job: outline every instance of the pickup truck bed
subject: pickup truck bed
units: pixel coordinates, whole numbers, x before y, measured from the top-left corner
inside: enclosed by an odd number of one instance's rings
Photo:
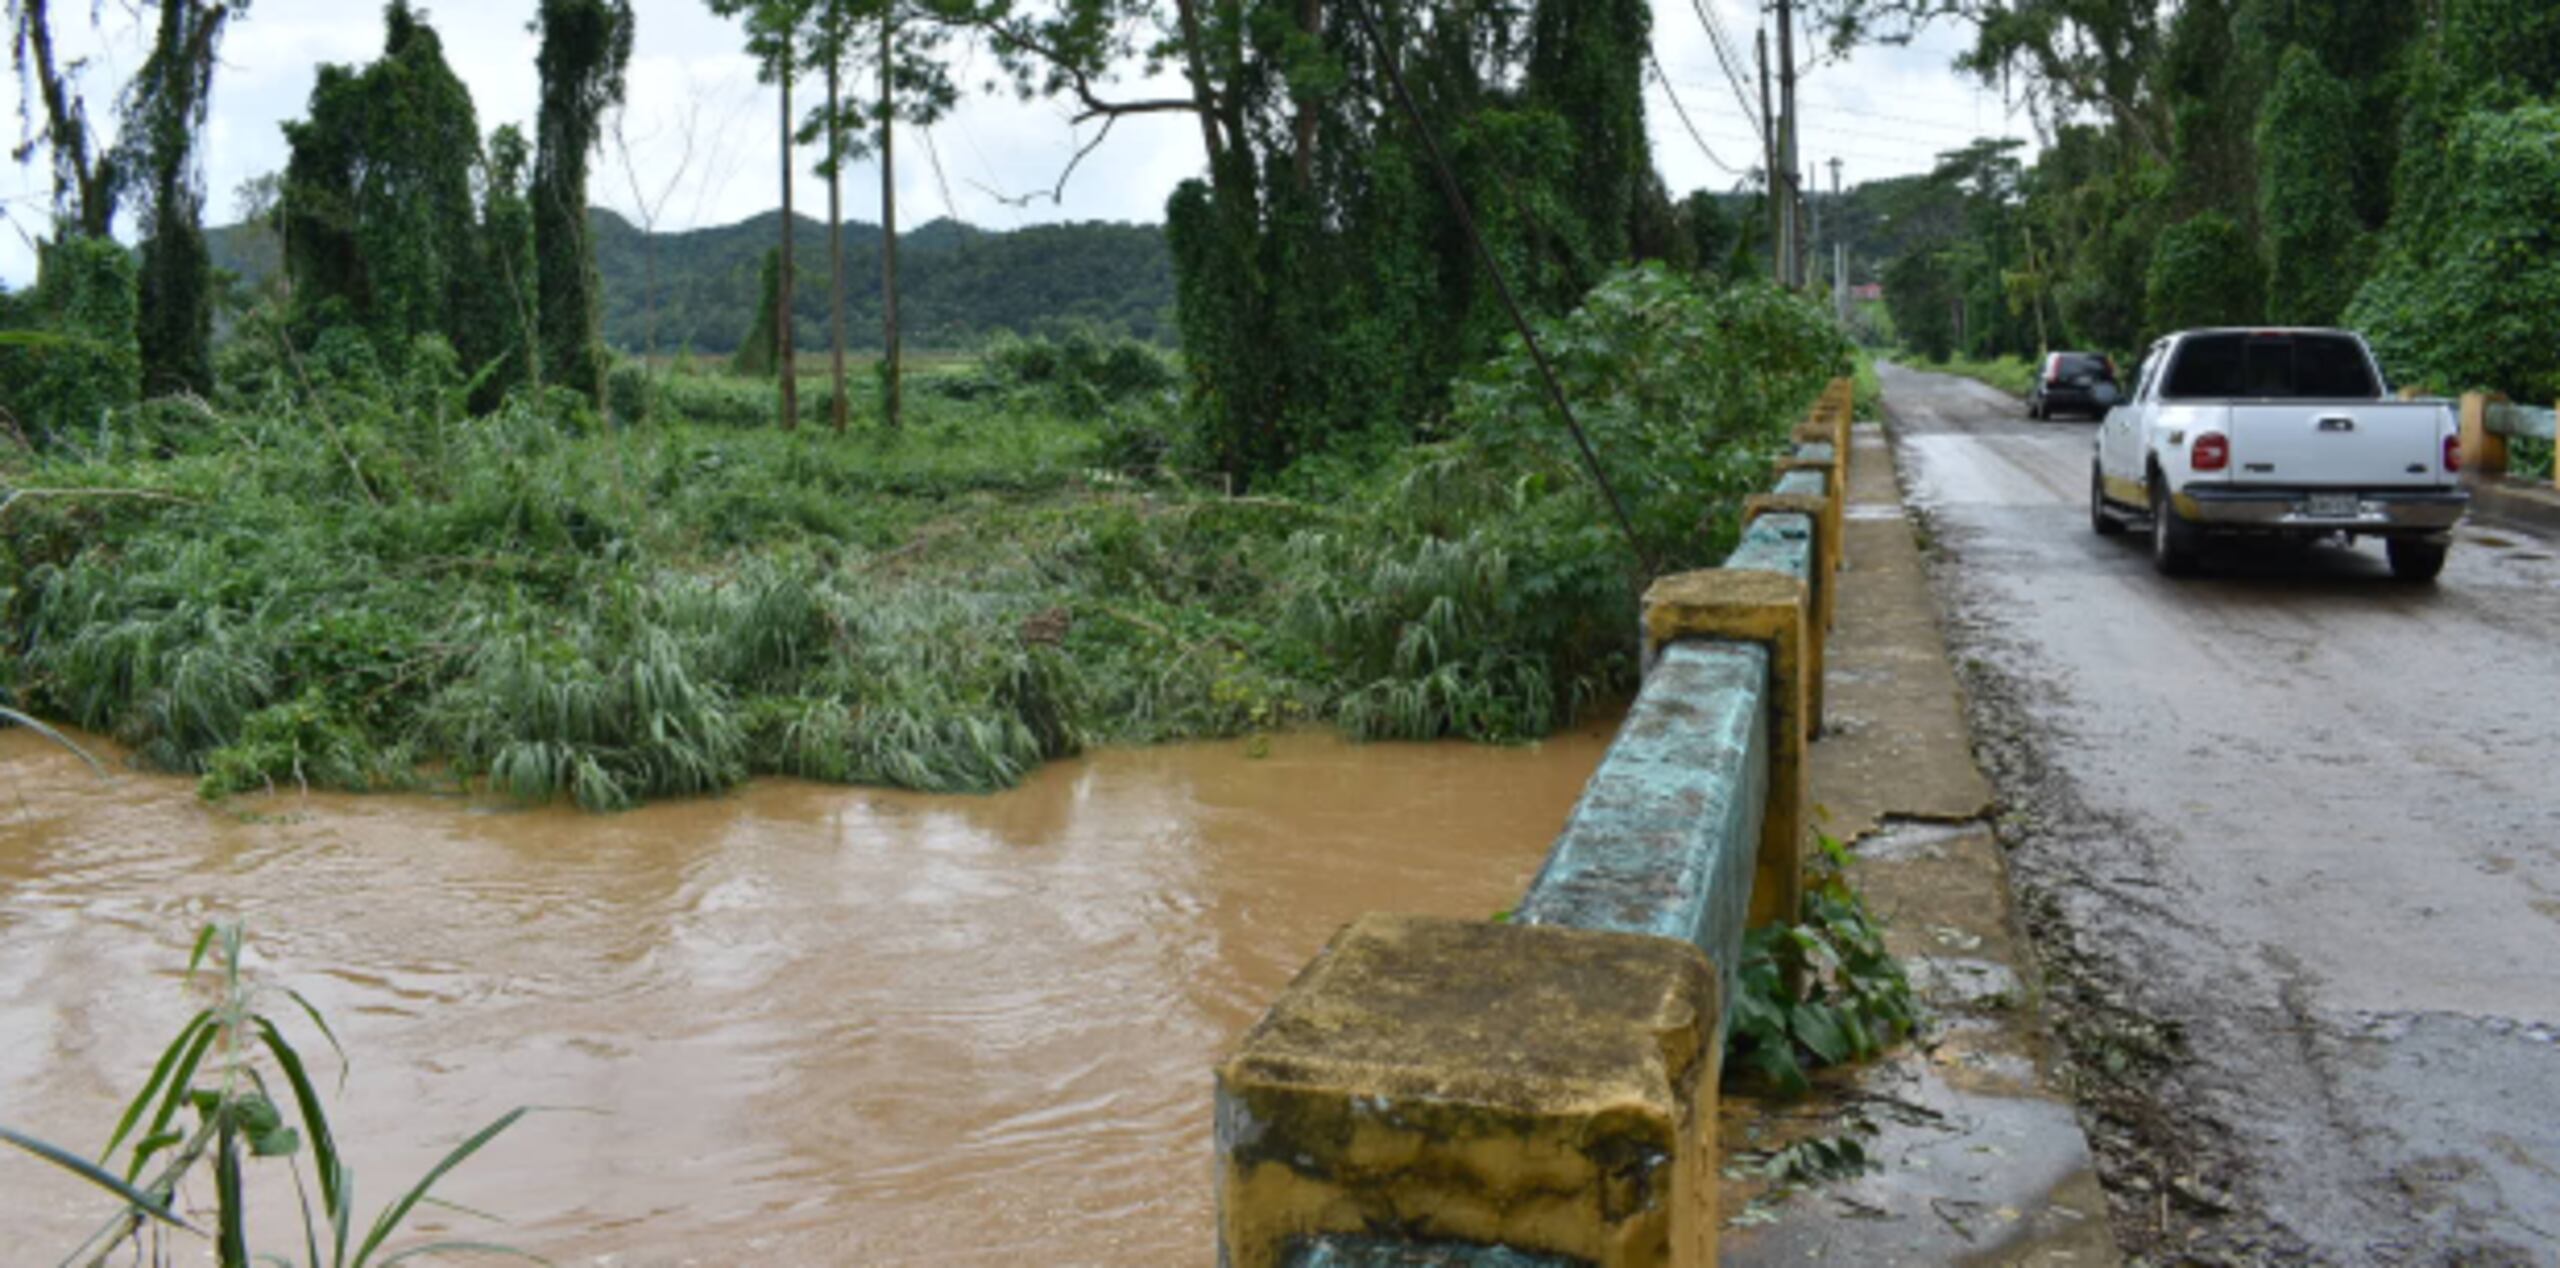
[[[2171,573],[2191,567],[2199,538],[2210,531],[2386,537],[2394,568],[2404,576],[2430,578],[2440,569],[2448,531],[2464,515],[2469,496],[2458,484],[2459,454],[2453,413],[2443,401],[2393,401],[2363,341],[2347,331],[2216,331],[2184,332],[2162,340],[2146,358],[2131,400],[2111,411],[2100,429],[2092,479],[2092,523],[2102,533],[2121,530],[2123,517],[2146,512],[2153,521],[2155,562]]]

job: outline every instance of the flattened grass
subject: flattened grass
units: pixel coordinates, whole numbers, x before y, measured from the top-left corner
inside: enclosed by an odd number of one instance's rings
[[[1584,485],[1562,468],[1533,474],[1467,438],[1425,445],[1381,441],[1242,499],[1162,473],[1117,470],[1133,436],[1177,436],[1170,390],[1142,385],[1114,394],[1001,383],[976,370],[954,390],[918,389],[901,431],[689,421],[669,394],[646,425],[607,424],[566,393],[523,396],[473,419],[453,382],[306,382],[178,411],[152,405],[40,453],[0,452],[0,485],[153,494],[19,499],[0,519],[0,703],[113,735],[150,767],[198,775],[208,798],[268,787],[389,788],[435,779],[532,800],[567,798],[597,810],[718,791],[763,773],[941,791],[994,790],[1087,745],[1223,736],[1313,721],[1376,738],[1533,739],[1631,686],[1636,568]],[[1791,415],[1744,434],[1701,435],[1740,476],[1707,490],[1663,485],[1700,553],[1712,550]],[[1775,389],[1809,399],[1815,378]],[[705,393],[756,389],[708,379]]]

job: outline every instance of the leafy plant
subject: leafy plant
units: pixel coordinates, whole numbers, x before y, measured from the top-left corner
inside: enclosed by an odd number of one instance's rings
[[[523,1106],[500,1116],[458,1145],[374,1218],[359,1239],[353,1222],[354,1176],[343,1158],[304,1058],[265,1007],[268,991],[244,977],[241,960],[247,936],[239,924],[207,925],[198,933],[186,967],[190,986],[212,955],[214,1001],[189,1019],[163,1050],[144,1085],[123,1112],[105,1149],[96,1161],[4,1127],[0,1139],[89,1182],[123,1202],[117,1213],[65,1261],[103,1257],[120,1241],[149,1235],[154,1262],[168,1263],[167,1229],[210,1237],[222,1268],[247,1268],[251,1261],[243,1168],[256,1160],[278,1160],[290,1169],[300,1201],[305,1266],[355,1268],[439,1252],[477,1252],[537,1258],[509,1248],[480,1242],[442,1241],[391,1251],[387,1243],[440,1180],[527,1114]],[[179,1185],[203,1167],[214,1174],[214,1223],[209,1231],[190,1223],[175,1209]],[[316,1007],[289,987],[278,992],[303,1015],[344,1062],[337,1040]],[[306,1146],[322,1202],[318,1213],[311,1209],[301,1163]],[[257,1260],[293,1266],[291,1259],[260,1251]]]
[[[1774,1149],[1738,1154],[1728,1173],[1771,1179],[1783,1185],[1814,1185],[1856,1178],[1878,1168],[1862,1139],[1876,1134],[1874,1123],[1861,1119],[1852,1122],[1851,1129],[1834,1135],[1807,1137]]]
[[[1885,948],[1880,922],[1847,878],[1849,854],[1837,840],[1820,836],[1821,856],[1809,873],[1798,922],[1750,931],[1736,978],[1738,994],[1728,1018],[1728,1068],[1752,1072],[1789,1095],[1808,1088],[1807,1071],[1871,1058],[1911,1033],[1918,1022],[1917,1002],[1902,964]]]

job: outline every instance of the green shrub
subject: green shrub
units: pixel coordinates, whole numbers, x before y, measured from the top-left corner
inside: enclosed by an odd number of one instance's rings
[[[2560,105],[2538,105],[2509,110],[2476,110],[2463,116],[2441,157],[2440,215],[2430,221],[2394,226],[2380,267],[2358,294],[2346,320],[2367,334],[2392,378],[2448,391],[2495,390],[2529,402],[2560,399]]]
[[[2277,82],[2261,106],[2256,138],[2260,169],[2260,215],[2269,255],[2265,312],[2269,320],[2283,325],[2322,326],[2332,325],[2353,298],[2369,261],[2364,235],[2353,208],[2353,190],[2339,175],[2352,169],[2355,101],[2347,84],[2324,69],[2315,55],[2298,46],[2286,50]]]
[[[131,252],[111,241],[71,237],[41,248],[37,286],[24,303],[14,304],[13,338],[0,343],[0,402],[31,441],[100,427],[112,412],[134,403],[139,388],[140,356],[136,341],[137,269]]]

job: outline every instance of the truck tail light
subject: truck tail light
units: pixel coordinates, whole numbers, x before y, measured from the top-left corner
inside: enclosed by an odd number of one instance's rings
[[[2448,474],[2461,472],[2462,466],[2461,442],[2459,434],[2445,436],[2443,446],[2443,469]]]
[[[2196,437],[2191,450],[2191,467],[2198,472],[2222,471],[2228,467],[2230,458],[2229,441],[2222,433],[2207,432]]]

